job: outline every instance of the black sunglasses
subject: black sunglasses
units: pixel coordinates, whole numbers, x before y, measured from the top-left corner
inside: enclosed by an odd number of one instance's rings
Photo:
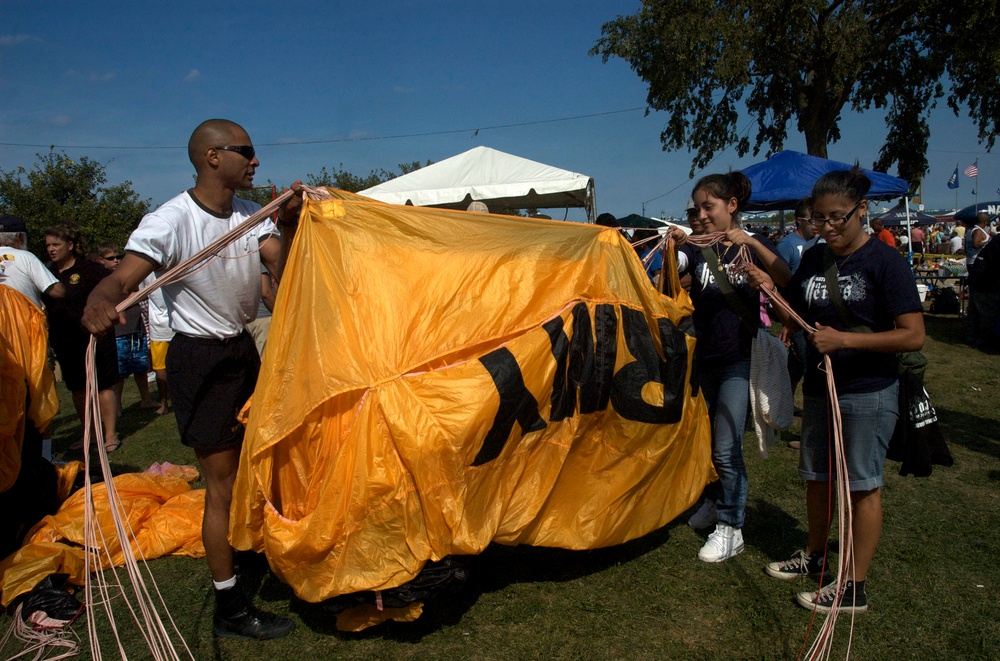
[[[255,156],[255,149],[253,146],[243,145],[238,146],[217,146],[213,148],[218,150],[235,152],[246,158],[248,161],[253,159]]]
[[[818,228],[822,227],[824,223],[828,223],[832,227],[839,227],[845,224],[854,214],[866,200],[860,200],[845,216],[839,217],[822,218],[812,217],[806,220],[811,225]]]
[[[123,259],[123,255],[108,255],[101,258],[107,261],[110,261],[115,260],[120,261]]]

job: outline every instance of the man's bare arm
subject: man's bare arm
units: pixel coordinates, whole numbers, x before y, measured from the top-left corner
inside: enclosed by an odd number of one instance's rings
[[[289,186],[296,194],[289,199],[279,212],[278,216],[281,235],[280,239],[268,238],[259,247],[262,262],[277,282],[280,282],[285,264],[297,227],[297,218],[301,204],[302,183],[298,179]]]

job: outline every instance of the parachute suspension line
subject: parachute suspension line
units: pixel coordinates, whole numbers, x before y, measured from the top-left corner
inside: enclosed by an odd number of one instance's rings
[[[837,574],[834,584],[838,594],[842,593],[848,579],[854,572],[853,514],[850,502],[849,478],[844,443],[842,419],[835,385],[831,359],[824,354],[822,370],[825,374],[827,401],[834,458],[830,465],[832,481],[836,485],[839,547]],[[838,608],[830,609],[813,643],[805,653],[805,658],[812,660],[829,658],[832,648],[834,631],[838,617]],[[802,329],[811,334],[817,330],[802,319],[780,295],[776,289],[765,286],[761,289],[773,305],[785,311]],[[846,654],[849,658],[854,629],[854,615],[852,614]],[[803,646],[804,649],[812,626],[812,619]],[[824,552],[823,566],[827,565],[827,556]],[[822,577],[817,589],[821,588]],[[799,659],[804,655],[801,649]],[[814,608],[813,619],[817,615]]]
[[[131,530],[121,499],[116,490],[104,443],[102,426],[94,423],[100,419],[95,362],[96,339],[91,337],[86,355],[86,382],[84,416],[85,503],[84,507],[85,605],[91,658],[98,660],[102,658],[95,617],[96,605],[100,604],[106,615],[122,658],[128,658],[114,618],[113,599],[120,595],[142,634],[153,658],[158,661],[177,660],[181,658],[172,641],[171,634],[160,615],[157,600],[175,636],[179,639],[188,658],[195,659],[174,622]],[[278,196],[269,204],[198,253],[162,274],[153,284],[129,296],[116,307],[119,313],[148,298],[149,294],[164,285],[178,282],[219,257],[224,249],[276,212],[295,193],[291,189]],[[97,449],[97,457],[106,487],[108,510],[98,512],[94,504],[90,451],[92,440]],[[112,551],[116,545],[121,549],[134,603],[122,583],[112,560]],[[99,520],[107,517],[113,522],[116,539],[105,539]],[[303,197],[328,200],[331,196],[325,190],[304,187]],[[109,584],[102,571],[104,567],[112,569],[115,584]],[[140,570],[136,557],[137,551],[145,571]]]
[[[13,638],[20,641],[26,646],[15,656],[5,658],[12,659],[28,656],[34,654],[33,659],[44,659],[48,661],[54,661],[71,658],[80,654],[80,648],[79,639],[73,629],[66,627],[60,629],[48,628],[41,624],[37,629],[24,620],[22,616],[23,604],[18,604],[10,627],[0,640],[0,653]],[[47,656],[60,648],[66,650],[53,656]]]

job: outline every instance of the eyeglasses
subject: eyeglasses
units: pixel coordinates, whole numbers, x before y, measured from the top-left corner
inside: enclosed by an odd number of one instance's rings
[[[861,200],[844,216],[840,217],[820,218],[812,217],[808,219],[808,223],[814,227],[821,227],[825,223],[829,223],[831,227],[839,227],[845,224],[858,209],[865,200]]]
[[[110,256],[105,256],[101,258],[105,260],[106,261],[120,261],[123,259],[123,255],[108,255]]]
[[[218,150],[235,152],[246,158],[248,161],[254,159],[255,155],[255,150],[254,146],[244,145],[238,146],[217,146],[213,148]]]

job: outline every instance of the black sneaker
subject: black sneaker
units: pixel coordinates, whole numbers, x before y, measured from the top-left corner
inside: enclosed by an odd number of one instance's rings
[[[826,573],[823,563],[823,555],[819,551],[807,556],[804,550],[797,550],[790,560],[779,562],[773,562],[766,565],[765,570],[768,575],[780,579],[789,579],[801,577],[809,577],[816,578],[825,577]]]
[[[836,583],[831,583],[817,592],[800,592],[797,596],[797,602],[804,608],[823,614],[829,613],[835,607],[839,613],[859,613],[866,612],[868,608],[867,597],[864,588],[856,589],[854,581],[847,581],[843,588],[838,590]]]
[[[217,604],[213,622],[213,632],[216,637],[244,638],[266,640],[282,637],[290,633],[295,627],[295,622],[290,618],[257,609],[249,601],[238,586],[229,589],[216,591]]]

